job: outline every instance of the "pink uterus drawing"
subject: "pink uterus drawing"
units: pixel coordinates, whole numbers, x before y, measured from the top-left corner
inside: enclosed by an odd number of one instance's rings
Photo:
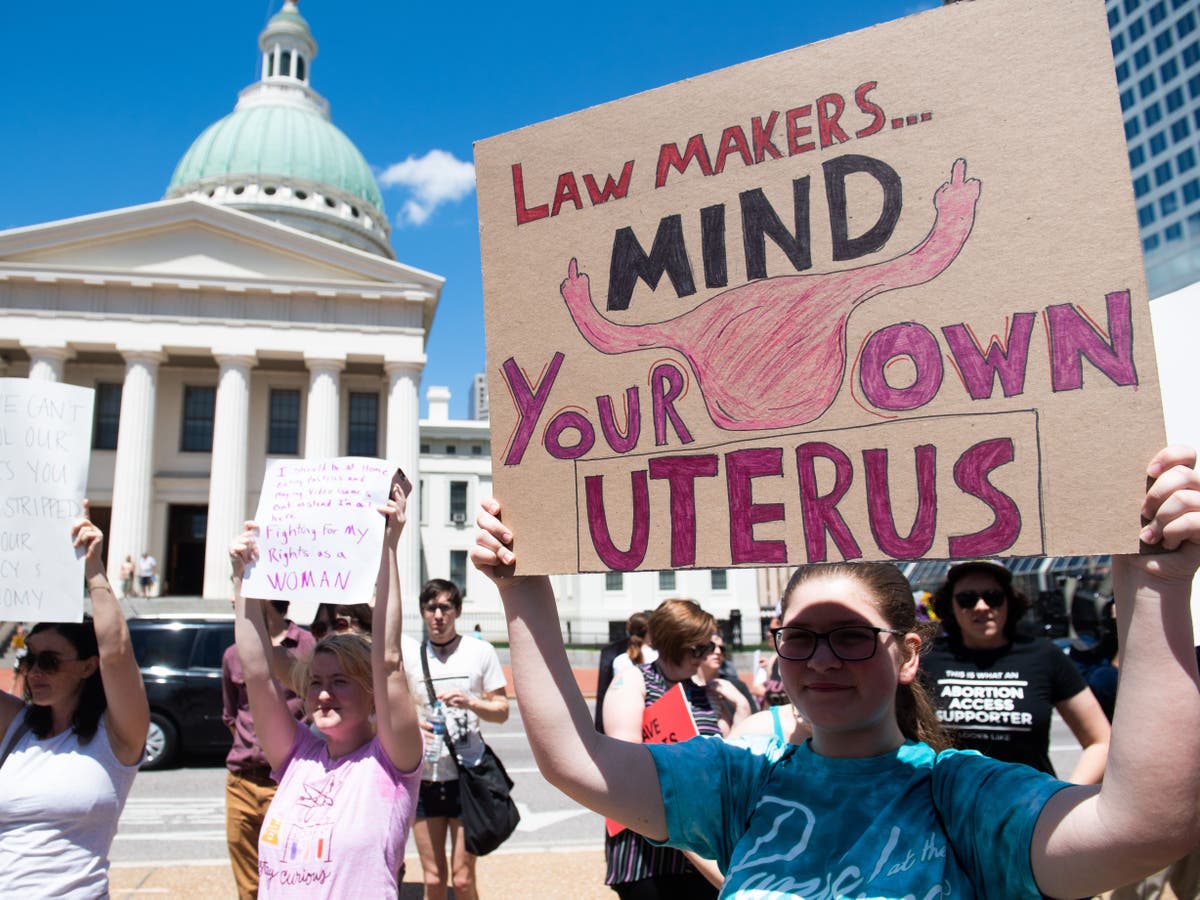
[[[885,292],[926,283],[944,271],[958,255],[972,230],[981,181],[966,178],[966,160],[954,162],[950,180],[939,187],[933,198],[936,215],[930,232],[916,248],[890,260],[838,272],[781,276],[754,281],[719,293],[680,316],[656,323],[621,325],[604,318],[592,303],[589,278],[572,258],[560,290],[577,328],[594,348],[609,355],[656,348],[677,351],[689,361],[712,421],[725,430],[777,429],[803,425],[820,417],[835,400],[845,375],[845,338],[847,319],[856,306]]]

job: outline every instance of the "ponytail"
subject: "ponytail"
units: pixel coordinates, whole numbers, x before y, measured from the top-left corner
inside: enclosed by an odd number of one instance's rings
[[[626,652],[629,658],[634,665],[640,665],[644,662],[642,648],[646,640],[641,636],[635,635],[631,635],[629,639],[629,644]]]
[[[627,633],[629,637],[628,648],[626,652],[631,662],[635,665],[641,665],[644,661],[643,647],[646,643],[648,632],[648,625],[649,617],[644,613],[638,612],[631,615],[627,622]]]
[[[896,709],[897,721],[901,731],[907,739],[922,742],[928,745],[936,752],[951,748],[953,743],[937,716],[935,708],[923,683],[919,679],[909,684],[898,685],[896,700]]]

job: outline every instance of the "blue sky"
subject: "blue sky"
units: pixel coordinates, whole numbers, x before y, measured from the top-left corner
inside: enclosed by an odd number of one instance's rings
[[[333,121],[353,140],[380,177],[398,259],[447,278],[429,344],[421,397],[430,385],[445,385],[453,391],[452,416],[465,416],[469,380],[486,364],[476,208],[470,167],[473,141],[695,75],[939,6],[941,0],[855,0],[851,2],[762,2],[743,6],[699,0],[689,3],[624,2],[557,4],[413,4],[367,0],[300,0],[319,46],[310,82],[330,102]],[[126,0],[116,3],[61,1],[50,3],[7,2],[0,5],[0,93],[6,126],[0,144],[0,230],[161,199],[178,160],[204,128],[232,110],[239,90],[259,77],[258,33],[283,0]]]

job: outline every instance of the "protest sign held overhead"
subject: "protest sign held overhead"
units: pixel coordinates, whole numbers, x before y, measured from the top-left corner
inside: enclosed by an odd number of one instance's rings
[[[246,569],[242,590],[246,597],[292,601],[289,617],[296,621],[311,623],[319,603],[350,604],[371,602],[378,570],[386,521],[376,508],[386,503],[395,467],[375,458],[347,457],[330,459],[268,460],[255,521],[258,527],[258,560]]]
[[[92,437],[93,389],[59,383],[21,378],[0,378],[0,620],[78,622],[83,619],[83,553],[72,546],[70,523],[82,516]]]
[[[518,573],[798,564],[826,560],[1134,552],[1146,462],[1164,440],[1140,246],[1105,14],[1092,0],[974,0],[726,69],[478,143],[476,153],[488,343],[495,493],[520,540]]]

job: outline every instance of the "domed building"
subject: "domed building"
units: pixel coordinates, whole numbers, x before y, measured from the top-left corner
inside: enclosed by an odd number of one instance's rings
[[[267,457],[379,456],[397,463],[417,481],[419,469],[419,387],[428,336],[444,279],[396,260],[382,197],[370,167],[351,140],[331,122],[328,103],[311,86],[317,43],[294,2],[287,0],[260,35],[261,79],[241,91],[234,110],[204,130],[180,158],[161,201],[0,232],[0,375],[63,381],[95,389],[93,440],[87,490],[94,518],[105,531],[110,579],[117,585],[121,561],[148,551],[158,562],[158,591],[225,599],[230,595],[227,545],[255,509]],[[417,529],[407,529],[401,542],[402,589],[415,597],[421,570]]]
[[[371,169],[353,143],[331,122],[328,102],[312,89],[309,78],[317,48],[307,24],[293,1],[289,0],[261,34],[262,79],[241,92],[235,110],[209,127],[197,138],[177,166],[165,196],[204,198],[394,259],[382,198]]]

